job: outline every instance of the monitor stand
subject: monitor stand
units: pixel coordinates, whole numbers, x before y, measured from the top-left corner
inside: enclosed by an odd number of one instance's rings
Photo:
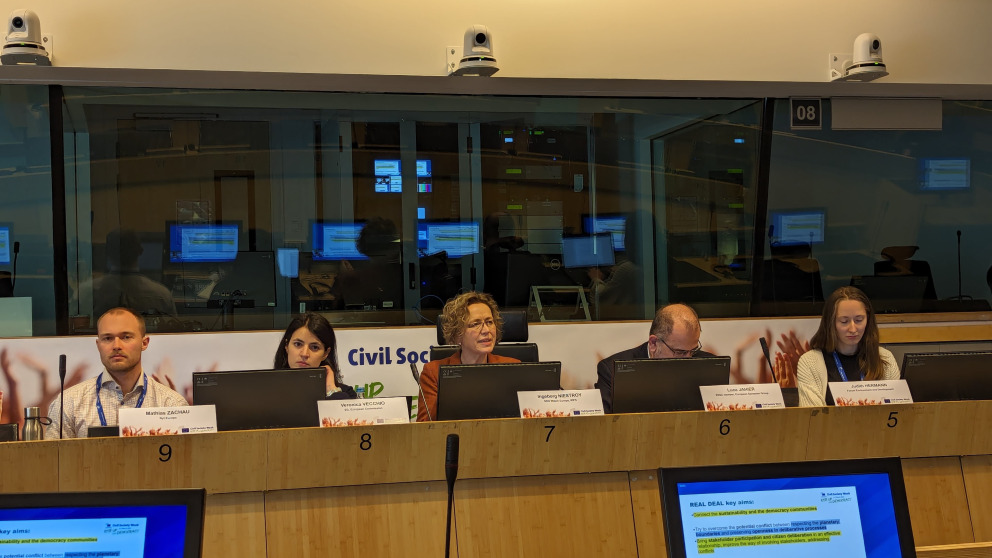
[[[574,293],[576,302],[569,315],[573,316],[580,313],[584,315],[584,321],[591,321],[591,317],[584,288],[578,285],[569,285],[565,286],[555,285],[532,285],[529,297],[528,308],[535,308],[541,322],[583,321],[583,318],[572,318],[556,319],[549,316],[551,312],[548,304],[541,299],[542,295]]]

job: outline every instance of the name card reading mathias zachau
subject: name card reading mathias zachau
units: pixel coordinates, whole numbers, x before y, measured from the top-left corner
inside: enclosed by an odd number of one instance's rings
[[[199,405],[197,406],[166,408],[121,408],[118,417],[121,437],[127,437],[162,435],[174,435],[217,432],[216,409],[215,405]]]

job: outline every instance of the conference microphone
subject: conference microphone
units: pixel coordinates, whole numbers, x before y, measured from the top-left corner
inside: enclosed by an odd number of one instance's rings
[[[445,558],[449,558],[450,548],[450,533],[452,517],[453,499],[453,489],[455,481],[457,477],[458,465],[459,443],[459,436],[453,433],[447,435],[445,458],[445,473],[447,482],[448,500],[445,543]]]
[[[453,486],[457,477],[459,453],[459,436],[456,434],[448,434],[446,443],[445,470],[447,483],[449,491],[453,490]]]
[[[422,387],[420,383],[420,375],[414,362],[410,362],[410,365],[413,377],[418,386],[419,391],[422,399],[423,399],[426,412],[427,412],[429,420],[433,422],[427,402]],[[457,447],[456,452],[457,454]]]
[[[770,355],[769,347],[765,338],[763,337],[759,337],[759,341],[761,346],[762,351],[769,366],[774,380],[777,384],[778,381]]]
[[[64,387],[66,372],[66,355],[62,354],[59,358],[60,393],[60,416],[59,439],[63,439],[64,406]]]

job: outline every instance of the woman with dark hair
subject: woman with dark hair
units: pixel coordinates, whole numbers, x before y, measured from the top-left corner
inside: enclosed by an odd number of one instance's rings
[[[326,387],[328,399],[353,399],[358,397],[353,387],[342,382],[336,356],[336,339],[332,326],[323,316],[315,313],[307,313],[296,317],[288,325],[274,358],[274,369],[307,368],[315,368],[323,366],[327,371]]]
[[[901,376],[898,366],[891,352],[879,345],[879,334],[875,315],[868,297],[856,287],[845,286],[834,291],[826,300],[819,328],[810,341],[811,350],[802,355],[797,364],[797,382],[801,406],[823,406],[827,404],[827,382],[895,380]]]
[[[426,363],[420,376],[420,382],[422,393],[418,400],[418,422],[432,420],[437,414],[437,391],[440,365],[459,364],[513,363],[520,360],[492,354],[493,349],[501,337],[503,324],[497,304],[489,294],[471,291],[456,296],[446,302],[442,312],[443,318],[442,329],[446,344],[459,345],[460,350],[447,358]]]

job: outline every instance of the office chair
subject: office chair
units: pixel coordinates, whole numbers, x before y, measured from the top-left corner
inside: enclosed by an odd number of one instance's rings
[[[526,310],[502,310],[501,314],[504,323],[502,340],[494,348],[493,353],[502,356],[516,358],[523,362],[539,362],[538,344],[527,342],[529,334]],[[444,316],[440,315],[437,324],[437,337],[438,345],[430,347],[430,360],[437,360],[449,357],[460,349],[458,345],[446,345],[443,334],[443,322]]]
[[[928,262],[924,260],[914,260],[910,259],[918,250],[919,246],[891,246],[881,249],[881,255],[885,259],[874,263],[874,276],[907,276],[926,277],[928,281],[923,296],[924,300],[936,301],[937,297],[931,268]]]
[[[821,312],[824,298],[819,262],[811,256],[811,248],[808,244],[796,246],[771,246],[771,258],[762,262],[764,277],[761,296],[761,307],[771,310],[772,315],[804,310],[812,315]]]

